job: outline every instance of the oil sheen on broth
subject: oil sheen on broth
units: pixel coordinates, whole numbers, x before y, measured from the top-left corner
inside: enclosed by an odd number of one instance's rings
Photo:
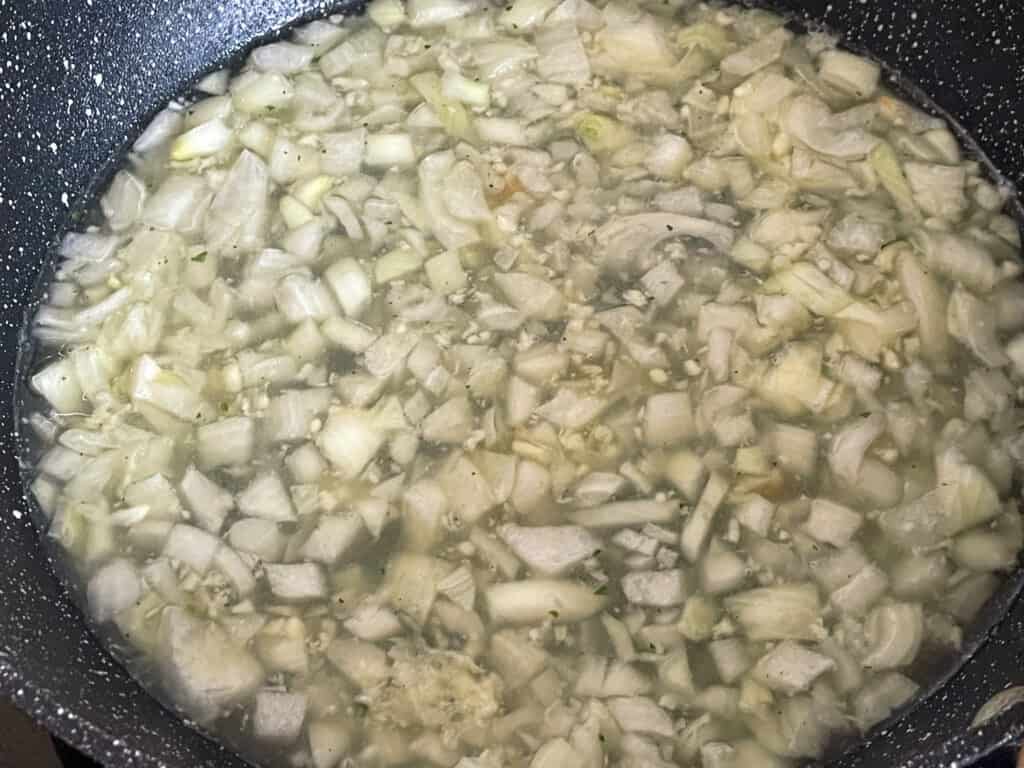
[[[501,7],[457,0],[376,0],[364,18],[318,20],[253,53],[240,73],[216,72],[197,85],[203,96],[159,113],[102,197],[100,224],[64,238],[61,264],[33,325],[44,354],[31,380],[40,406],[26,420],[39,438],[33,489],[52,536],[83,579],[92,617],[134,655],[133,667],[189,717],[267,766],[624,767],[773,768],[820,756],[832,739],[866,730],[912,698],[922,684],[920,658],[957,651],[965,627],[1017,560],[1023,529],[1013,491],[1023,450],[1018,400],[1024,369],[1024,311],[1017,226],[1002,211],[1008,192],[986,180],[944,123],[886,92],[876,64],[843,51],[825,34],[793,35],[776,15],[693,4],[520,0]]]

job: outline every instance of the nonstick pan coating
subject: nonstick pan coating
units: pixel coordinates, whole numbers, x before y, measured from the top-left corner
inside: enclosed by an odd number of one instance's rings
[[[204,72],[231,61],[252,44],[295,21],[356,5],[299,0],[0,0],[0,403],[0,496],[0,692],[63,738],[108,765],[180,768],[231,768],[245,764],[179,721],[139,687],[93,638],[38,543],[20,481],[12,403],[15,397],[15,364],[26,308],[60,233],[109,178],[122,151],[154,112]],[[1019,187],[1024,181],[1024,6],[1018,0],[780,0],[768,4],[794,18],[839,32],[847,45],[868,52],[901,72],[966,129],[996,169]],[[1017,707],[979,731],[966,728],[980,705],[1005,685],[1024,683],[1024,601],[1016,600],[1022,578],[1019,573],[987,607],[975,655],[922,703],[832,764],[838,768],[931,768],[967,765],[992,749],[1024,739],[1024,708]]]

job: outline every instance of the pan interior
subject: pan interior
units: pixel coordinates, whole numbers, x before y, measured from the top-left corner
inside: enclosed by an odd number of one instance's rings
[[[1011,605],[1021,589],[1021,574],[1016,572],[1002,583],[999,590],[978,617],[965,640],[962,653],[930,656],[925,664],[915,665],[913,672],[930,682],[930,691],[939,688],[948,677],[954,674],[979,646]],[[19,381],[23,384],[19,399],[20,415],[24,416],[39,407],[39,400],[24,385],[45,355],[29,342],[26,328],[26,340],[19,362]],[[111,649],[142,681],[149,689],[153,682],[132,656],[129,645],[114,640]],[[22,476],[27,486],[33,478],[27,468],[35,464],[36,457],[29,446],[31,440],[23,431],[22,436],[26,452],[22,465],[25,470]],[[904,85],[897,76],[891,75],[893,87],[905,90],[917,104],[928,107],[935,107],[912,87]],[[991,166],[966,134],[960,133],[960,139],[977,158],[991,171]],[[71,590],[80,600],[82,589],[63,565],[58,564],[57,568],[68,581]],[[82,217],[92,216],[95,209],[95,199],[80,207]],[[37,295],[41,300],[49,280],[48,276],[40,280]],[[38,526],[45,527],[45,522],[38,509],[34,507]],[[107,186],[105,181],[94,185],[99,193]],[[89,220],[80,218],[73,225],[80,227]],[[240,729],[242,724],[237,721],[236,726]]]

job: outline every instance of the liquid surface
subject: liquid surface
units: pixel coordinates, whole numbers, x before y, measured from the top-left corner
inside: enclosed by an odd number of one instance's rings
[[[840,50],[826,35],[796,36],[763,11],[531,0],[498,7],[440,0],[377,2],[365,18],[320,20],[253,54],[241,73],[216,72],[198,85],[208,96],[158,115],[101,201],[102,224],[64,239],[61,265],[32,331],[51,352],[31,379],[41,407],[27,419],[41,446],[33,490],[54,537],[85,583],[91,616],[134,656],[133,669],[186,715],[265,766],[652,767],[750,768],[819,758],[833,740],[868,730],[915,696],[928,658],[957,651],[965,628],[1016,561],[1024,536],[1013,489],[1019,479],[1024,313],[1017,226],[1002,211],[1007,192],[987,182],[944,124],[884,91],[878,65]]]

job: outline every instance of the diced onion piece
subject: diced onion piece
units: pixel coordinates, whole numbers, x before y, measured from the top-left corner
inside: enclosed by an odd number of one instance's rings
[[[492,621],[496,624],[539,624],[545,621],[557,623],[574,623],[590,617],[602,610],[606,601],[604,597],[595,594],[592,588],[570,581],[533,579],[495,584],[487,589],[484,595]]]
[[[233,104],[239,111],[250,114],[262,114],[289,107],[294,96],[294,89],[291,83],[284,75],[274,72],[253,75],[237,82],[232,91]]]
[[[819,59],[819,77],[825,82],[850,94],[859,99],[869,98],[877,88],[880,75],[880,66],[867,58],[839,50],[830,50],[822,53]]]
[[[680,177],[693,158],[693,150],[689,143],[684,137],[671,134],[665,134],[656,140],[645,161],[645,165],[652,174],[661,178],[670,179],[676,179]]]
[[[432,109],[448,133],[455,137],[475,144],[479,139],[475,129],[473,120],[465,108],[459,101],[448,98],[444,95],[440,78],[434,73],[423,72],[412,76],[409,81],[412,86]]]
[[[490,103],[490,87],[486,84],[469,79],[454,71],[448,71],[442,76],[441,85],[442,93],[446,98],[462,102],[475,107],[486,108]]]
[[[366,25],[361,27],[339,44],[319,58],[319,66],[324,75],[329,78],[350,74],[358,76],[378,71],[382,68],[385,40],[385,35],[375,26]]]
[[[438,479],[449,501],[450,508],[454,516],[454,522],[458,525],[472,525],[476,523],[496,505],[497,501],[490,486],[472,461],[462,454],[456,454],[442,466]]]
[[[447,499],[440,485],[435,481],[425,478],[411,485],[402,495],[402,542],[405,549],[416,552],[428,552],[442,540],[444,516],[448,506]]]
[[[470,0],[407,0],[406,8],[410,25],[416,29],[440,26],[454,21],[472,13],[479,9],[480,3]]]
[[[874,670],[884,670],[904,667],[913,662],[919,651],[924,634],[924,626],[923,613],[920,605],[905,603],[890,603],[876,607],[869,615],[865,623],[865,634],[868,644],[869,651],[862,661],[865,667]]]
[[[865,731],[886,718],[918,693],[919,686],[904,675],[894,672],[890,672],[871,678],[853,698],[853,710],[858,726]]]
[[[213,482],[191,464],[186,470],[179,485],[179,489],[195,520],[203,528],[213,534],[219,534],[228,515],[235,505],[234,499],[230,493]]]
[[[514,0],[498,17],[498,25],[513,31],[522,31],[527,30],[541,23],[546,15],[558,5],[558,0]]]
[[[251,418],[239,415],[201,426],[196,430],[197,448],[201,466],[207,469],[211,469],[223,466],[238,466],[251,461],[255,444],[255,424]]]
[[[327,268],[324,272],[324,277],[341,306],[342,311],[350,317],[358,317],[367,310],[373,297],[373,288],[367,275],[354,259],[342,259]]]
[[[769,688],[790,695],[806,691],[817,678],[835,667],[835,662],[827,656],[814,652],[800,644],[790,641],[783,641],[758,661],[752,673],[755,680]]]
[[[457,253],[453,251],[446,251],[426,261],[425,266],[426,274],[432,288],[437,292],[444,295],[459,293],[467,287],[469,280]]]
[[[339,515],[323,515],[300,549],[300,555],[304,559],[330,566],[335,564],[355,546],[362,536],[365,529],[362,518],[357,512],[346,512]]]
[[[416,161],[416,153],[410,138],[408,134],[371,134],[367,136],[365,154],[362,161],[368,165],[377,167],[406,166],[414,165]]]
[[[277,471],[270,470],[256,475],[243,492],[238,495],[237,502],[240,514],[250,517],[256,517],[278,522],[286,522],[295,520],[296,516],[287,491]]]
[[[89,580],[87,588],[87,597],[90,611],[97,622],[101,623],[110,620],[136,603],[142,595],[142,582],[134,563],[128,559],[119,558],[104,564]]]
[[[385,526],[394,519],[387,501],[379,498],[370,498],[361,500],[353,505],[355,511],[359,515],[368,531],[375,539],[379,538]]]
[[[574,126],[577,137],[581,140],[592,153],[599,155],[608,155],[635,141],[635,135],[631,129],[610,117],[590,112],[584,112],[577,115]]]
[[[137,221],[141,214],[146,196],[146,189],[143,183],[134,175],[127,171],[121,171],[116,174],[107,191],[101,200],[101,207],[112,229],[117,232],[125,230]]]
[[[243,252],[263,247],[269,217],[270,175],[266,163],[254,153],[247,150],[241,152],[212,201],[204,220],[204,230],[207,244],[213,254],[237,255],[239,248]]]
[[[510,302],[518,309],[528,316],[543,320],[558,320],[565,312],[565,302],[559,290],[549,282],[525,273],[504,273],[493,276],[494,282]]]
[[[755,494],[738,505],[732,514],[740,524],[761,536],[766,537],[770,531],[776,508],[775,504],[761,496]]]
[[[854,302],[852,297],[812,264],[805,262],[801,262],[786,270],[776,274],[766,287],[771,288],[777,287],[798,301],[813,313],[828,317],[834,316]]]
[[[672,720],[667,713],[650,699],[643,697],[623,697],[609,700],[608,705],[609,710],[621,728],[626,731],[661,737],[674,737],[675,731]]]
[[[314,768],[335,768],[349,752],[353,740],[352,725],[348,719],[338,718],[312,720],[308,725],[307,729],[309,746]]]
[[[730,486],[727,480],[717,472],[712,472],[709,477],[696,507],[684,523],[680,536],[680,549],[684,557],[691,562],[696,562],[700,556],[711,530],[715,515],[729,491]]]
[[[255,67],[265,72],[274,72],[282,74],[294,74],[308,67],[312,62],[315,51],[314,47],[284,41],[280,41],[260,47],[254,50],[251,55],[251,59]]]
[[[32,377],[32,387],[44,397],[57,412],[64,413],[73,413],[81,410],[84,405],[82,391],[76,376],[72,362],[65,357],[50,364]]]
[[[995,308],[990,303],[983,301],[958,285],[953,291],[947,308],[947,327],[951,335],[967,347],[981,363],[992,368],[996,368],[1007,365],[1010,361],[997,337],[997,324]]]
[[[587,83],[591,78],[592,72],[588,56],[577,28],[577,24],[570,22],[546,23],[535,34],[538,57],[536,66],[541,77],[546,81],[578,86]],[[483,139],[485,133],[478,120],[477,125]]]
[[[918,331],[923,355],[933,365],[943,366],[948,364],[950,353],[949,336],[945,320],[948,299],[946,293],[933,276],[923,268],[915,255],[909,252],[900,254],[897,264],[900,281],[905,297],[913,304],[918,318]]]
[[[282,564],[272,564],[266,563],[264,567],[270,589],[274,596],[287,602],[303,602],[326,598],[328,585],[321,565],[314,563]]]
[[[692,451],[677,451],[669,456],[664,469],[665,475],[671,484],[690,502],[696,502],[705,482],[707,474],[707,469],[699,456]]]
[[[322,326],[321,330],[326,338],[332,343],[352,353],[361,354],[371,347],[375,341],[379,338],[377,333],[369,327],[360,323],[335,316],[327,319]]]
[[[422,431],[424,439],[432,442],[443,443],[460,443],[468,437],[475,423],[472,405],[467,397],[454,397],[444,403],[426,417],[422,424]]]
[[[647,607],[667,608],[682,605],[688,595],[682,571],[673,569],[658,571],[636,571],[628,573],[622,578],[622,590],[628,601],[634,604]]]
[[[438,584],[452,568],[446,562],[429,556],[410,553],[402,553],[393,557],[387,569],[387,574],[383,590],[394,608],[408,615],[421,625],[425,624],[432,610],[438,591]]]
[[[729,74],[740,77],[746,77],[763,68],[780,57],[784,48],[793,37],[792,33],[781,26],[748,46],[724,58],[721,62],[721,69]]]
[[[240,598],[247,598],[256,588],[256,580],[250,568],[242,557],[234,549],[221,544],[214,557],[213,566],[223,574],[234,587],[237,594]]]
[[[207,532],[189,525],[179,524],[172,528],[163,549],[163,555],[177,560],[186,564],[199,574],[203,575],[208,571],[220,546],[220,540],[216,537]]]
[[[537,415],[563,428],[577,430],[585,427],[601,416],[608,407],[608,402],[604,399],[596,396],[582,395],[576,390],[566,387],[559,389],[554,398],[534,410]]]
[[[644,415],[644,437],[648,445],[658,447],[675,445],[693,436],[695,432],[691,402],[688,392],[666,392],[650,396],[646,403]]]
[[[578,510],[570,514],[570,519],[575,523],[584,527],[600,529],[627,527],[648,523],[669,523],[678,518],[679,506],[676,502],[664,502],[645,500],[615,502],[587,509]]]
[[[135,142],[133,148],[136,152],[147,153],[160,146],[179,133],[184,120],[183,116],[178,105],[173,105],[158,113]]]
[[[374,279],[379,285],[395,280],[407,279],[423,267],[424,259],[422,255],[411,248],[405,247],[400,247],[378,257],[374,269]]]
[[[520,121],[511,118],[491,117],[477,117],[474,123],[479,137],[482,141],[494,144],[521,147],[528,146],[530,142],[524,126]]]
[[[912,239],[915,245],[924,255],[928,265],[951,279],[961,283],[970,290],[985,294],[991,291],[999,279],[999,270],[991,255],[981,243],[967,236],[947,232],[922,229],[916,232]]]
[[[322,321],[336,312],[334,303],[325,286],[320,281],[301,274],[295,273],[286,276],[277,284],[274,293],[277,308],[290,323],[296,324],[308,319]]]
[[[859,529],[863,523],[862,515],[842,505],[830,500],[822,498],[815,498],[811,504],[810,516],[803,526],[804,531],[817,540],[840,548],[847,545]]]
[[[621,217],[616,217],[600,227],[593,236],[602,252],[601,260],[607,266],[615,270],[628,271],[635,269],[636,265],[645,263],[650,253],[663,241],[684,237],[705,239],[725,254],[731,249],[735,235],[731,228],[714,221],[671,213],[642,213]]]
[[[510,524],[499,527],[498,534],[512,550],[533,571],[546,576],[561,575],[573,569],[600,550],[601,541],[584,528],[577,526],[548,526],[526,527]]]
[[[381,606],[366,602],[362,604],[356,609],[351,617],[344,622],[345,628],[355,636],[363,640],[371,642],[376,642],[401,633],[403,630],[403,626],[396,615],[391,611]]]
[[[176,606],[170,606],[164,610],[160,621],[158,665],[173,699],[201,723],[210,723],[232,706],[248,699],[263,682],[265,673],[261,665],[246,651],[238,646],[216,625],[197,618],[184,609]]]
[[[284,746],[294,743],[298,738],[306,715],[307,701],[305,694],[274,691],[261,691],[255,696],[252,713],[252,735],[259,743],[280,746]]]
[[[236,522],[229,528],[227,536],[228,541],[234,549],[253,554],[265,562],[276,562],[281,559],[288,539],[281,531],[276,523],[268,520],[256,518],[248,518]]]
[[[198,126],[181,135],[172,143],[170,158],[175,161],[185,161],[215,155],[228,146],[233,136],[231,129],[221,119],[215,119]]]
[[[725,608],[738,622],[749,639],[756,641],[779,640],[817,640],[821,630],[820,622],[821,612],[817,588],[811,583],[796,583],[754,589],[727,597],[725,601]]]
[[[406,12],[402,0],[373,0],[367,7],[367,16],[382,29],[387,30],[400,25],[406,21]]]
[[[830,597],[830,602],[842,613],[854,616],[862,616],[884,595],[889,586],[889,581],[884,571],[873,564],[869,563],[859,570],[843,585],[833,591]]]
[[[886,429],[886,420],[883,414],[875,413],[853,421],[834,436],[829,454],[829,465],[835,476],[850,486],[855,486],[858,482],[865,454],[871,445]]]
[[[352,479],[359,475],[385,442],[386,435],[383,430],[378,429],[371,413],[357,409],[335,408],[330,411],[327,421],[317,438],[317,444],[323,454],[334,466],[343,478]]]

